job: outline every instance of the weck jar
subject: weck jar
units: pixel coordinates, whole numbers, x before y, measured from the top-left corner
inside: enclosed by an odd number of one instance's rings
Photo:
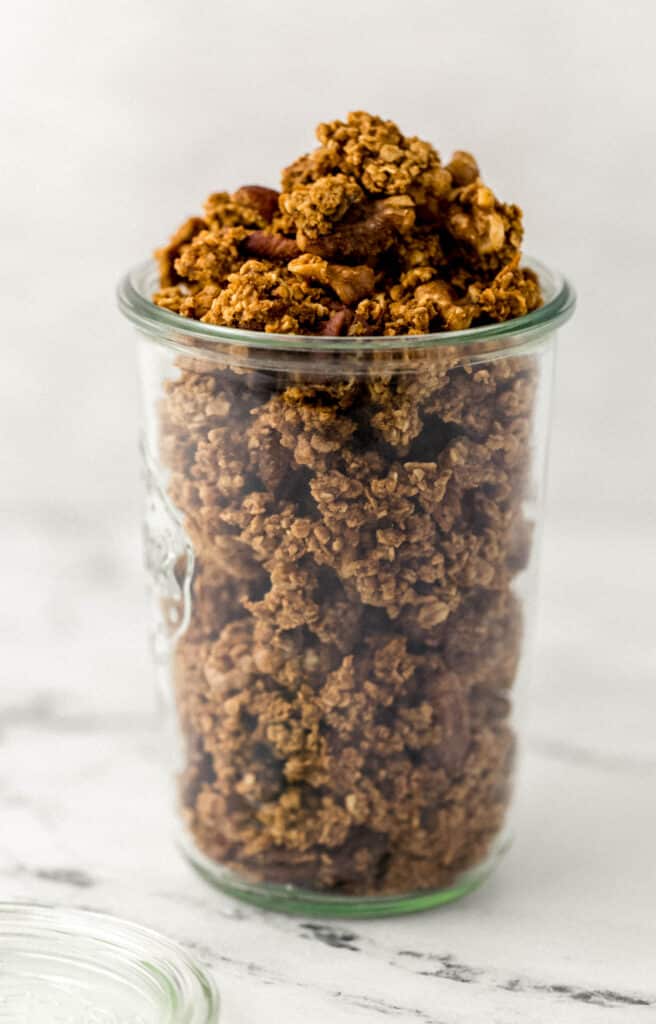
[[[153,263],[138,266],[120,285],[120,308],[137,328],[144,413],[142,443],[147,492],[145,523],[146,560],[153,593],[155,661],[174,736],[170,760],[175,773],[182,848],[206,878],[236,896],[276,909],[331,915],[391,915],[448,902],[480,884],[508,844],[511,791],[519,738],[514,707],[528,675],[555,334],[574,310],[573,290],[559,275],[529,260],[539,279],[544,300],[540,308],[514,320],[439,334],[340,338],[279,335],[220,327],[181,317],[150,302],[158,278]]]

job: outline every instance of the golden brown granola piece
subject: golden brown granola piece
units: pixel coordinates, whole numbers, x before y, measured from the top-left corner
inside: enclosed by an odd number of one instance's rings
[[[185,284],[180,284],[170,288],[161,290],[153,295],[153,301],[158,305],[187,318],[201,319],[208,311],[221,289],[221,284],[211,281],[205,285],[190,287]]]
[[[161,288],[153,294],[153,302],[163,308],[180,315],[194,315],[190,312],[184,312],[188,304],[188,296],[176,285]]]
[[[393,299],[388,303],[382,333],[388,336],[395,336],[401,333],[418,335],[430,333],[431,329],[432,311],[425,303],[419,302],[410,297],[402,297]]]
[[[538,279],[532,270],[519,268],[519,257],[517,254],[496,276],[489,286],[483,287],[475,283],[469,286],[467,299],[477,306],[486,317],[494,321],[502,321],[521,316],[539,307],[541,303],[541,296]]]
[[[439,156],[431,145],[415,137],[404,137],[395,124],[361,111],[349,113],[346,122],[336,121],[319,125],[316,134],[322,146],[330,156],[334,165],[353,175],[367,191],[374,194],[401,195],[414,193],[422,198],[424,193],[444,196],[450,187],[451,177],[440,164]]]
[[[227,285],[219,294],[203,318],[204,322],[277,333],[314,333],[329,313],[328,307],[321,302],[322,294],[302,279],[287,270],[262,261],[250,260],[241,266],[239,272],[230,275]]]
[[[154,253],[158,265],[161,289],[168,289],[179,282],[179,277],[175,271],[175,263],[187,244],[193,239],[195,235],[206,227],[205,221],[198,217],[192,217],[185,221],[172,236],[168,244]]]
[[[220,292],[223,285],[215,281],[211,281],[197,288],[190,289],[189,294],[184,297],[180,310],[181,314],[198,319],[202,319],[204,315],[208,312],[214,300]]]
[[[418,225],[398,240],[396,253],[402,272],[398,282],[405,286],[412,287],[412,283],[403,279],[408,271],[424,268],[430,268],[432,277],[440,268],[448,266],[439,234],[434,229]],[[396,282],[389,285],[391,291]]]
[[[329,392],[322,401],[322,396],[314,392],[307,396],[301,388],[287,388],[279,398],[273,396],[259,411],[255,429],[259,432],[264,428],[272,430],[278,437],[278,444],[292,452],[295,465],[311,468],[315,470],[327,468],[344,447],[356,429],[356,424],[345,413]]]
[[[184,246],[174,265],[178,279],[203,285],[213,283],[219,284],[224,283],[230,273],[238,269],[242,261],[239,245],[248,235],[247,229],[240,227],[217,229],[199,231],[188,244]]]
[[[313,239],[331,232],[337,222],[341,221],[351,208],[362,201],[364,197],[363,191],[354,179],[343,174],[336,174],[322,177],[307,185],[298,185],[287,192],[282,193],[280,200],[280,207],[283,213],[287,215],[292,230],[300,231],[306,238]]]
[[[252,229],[266,227],[267,221],[257,204],[237,198],[240,193],[235,193],[232,197],[226,192],[219,192],[209,195],[204,204],[204,219],[211,228],[243,227]]]
[[[282,171],[281,176],[282,192],[288,192],[298,186],[309,184],[328,174],[334,173],[340,169],[335,163],[333,155],[323,148],[319,147],[308,154],[302,155]]]
[[[384,294],[378,293],[374,297],[362,300],[355,309],[353,319],[348,331],[349,336],[375,336],[383,333],[388,303]]]

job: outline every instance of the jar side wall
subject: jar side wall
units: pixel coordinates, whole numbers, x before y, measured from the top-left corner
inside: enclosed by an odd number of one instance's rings
[[[150,571],[160,638],[158,663],[180,740],[183,767],[175,766],[187,844],[234,889],[286,886],[347,901],[390,900],[408,894],[447,891],[488,861],[504,833],[515,757],[514,685],[526,657],[536,559],[531,549],[539,516],[552,334],[539,346],[502,355],[442,348],[405,358],[396,372],[372,358],[358,373],[341,359],[274,364],[255,353],[244,366],[141,342],[148,491],[157,510],[150,513]]]
[[[535,644],[535,637],[539,612],[539,588],[542,539],[544,526],[548,460],[551,426],[554,378],[557,350],[557,337],[554,331],[549,344],[545,345],[540,355],[540,364],[531,422],[530,447],[530,480],[524,500],[524,514],[527,521],[531,523],[531,537],[530,554],[526,569],[517,576],[513,584],[524,611],[524,639],[515,688],[514,712],[517,735],[521,738],[524,734],[524,726],[527,716],[526,706],[530,690]]]

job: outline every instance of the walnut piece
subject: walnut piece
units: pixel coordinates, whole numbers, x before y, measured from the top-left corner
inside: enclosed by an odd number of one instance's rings
[[[447,215],[446,225],[452,237],[466,242],[473,246],[477,252],[482,255],[500,250],[505,241],[505,226],[502,218],[496,209],[496,200],[490,189],[481,185],[474,185],[465,188],[459,193],[457,202],[452,205]]]
[[[354,304],[372,292],[375,284],[375,276],[373,270],[369,267],[364,265],[356,266],[348,266],[329,263],[319,257],[308,254],[303,254],[289,263],[287,268],[294,274],[330,287],[342,302],[348,305]]]

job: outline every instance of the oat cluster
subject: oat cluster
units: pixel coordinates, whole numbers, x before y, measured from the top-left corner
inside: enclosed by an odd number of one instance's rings
[[[179,356],[160,405],[160,459],[195,554],[190,623],[173,654],[176,698],[187,754],[180,792],[188,829],[203,854],[242,877],[362,896],[439,889],[485,858],[503,823],[509,796],[514,747],[509,697],[521,649],[521,608],[512,583],[529,558],[531,532],[522,507],[528,481],[536,370],[531,356],[488,359],[451,345],[407,353],[396,364],[375,353],[362,360],[308,358],[292,370],[251,350],[248,365]],[[361,113],[319,128],[320,147],[284,171],[282,193],[255,186],[209,197],[204,218],[187,222],[159,255],[162,284],[155,301],[186,316],[261,331],[338,334],[408,334],[512,318],[540,303],[536,279],[518,266],[521,212],[498,202],[480,181],[473,156],[458,152],[445,167],[430,144],[403,136],[393,124]]]
[[[431,144],[402,134],[394,123],[357,111],[346,119],[318,126],[319,147],[283,171],[280,192],[261,186],[244,186],[231,195],[219,192],[207,198],[203,218],[193,217],[184,223],[158,255],[161,285],[153,301],[171,311],[212,324],[279,333],[358,336],[412,334],[459,329],[522,315],[540,304],[539,286],[533,273],[519,266],[522,225],[521,209],[499,201],[480,178],[477,163],[471,154],[459,150],[445,166]]]

